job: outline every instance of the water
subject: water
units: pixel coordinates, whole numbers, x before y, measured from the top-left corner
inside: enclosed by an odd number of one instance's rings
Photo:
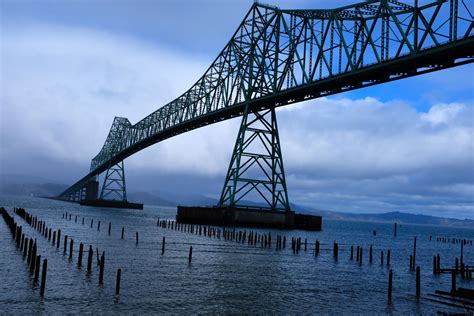
[[[75,252],[71,261],[63,252],[63,243],[59,250],[17,216],[15,218],[29,237],[37,238],[40,256],[49,260],[45,298],[41,298],[19,250],[17,250],[4,221],[0,218],[0,310],[9,313],[175,313],[238,313],[259,314],[264,313],[281,314],[346,313],[432,314],[438,311],[460,312],[464,310],[429,301],[429,294],[437,290],[450,291],[451,279],[450,275],[432,276],[432,256],[440,253],[442,267],[452,266],[455,257],[460,255],[460,245],[430,241],[428,236],[474,239],[474,230],[442,227],[402,225],[398,227],[398,238],[393,237],[393,224],[337,221],[323,220],[323,232],[263,230],[258,232],[272,232],[272,250],[156,227],[157,217],[173,219],[176,211],[172,208],[146,207],[143,211],[86,207],[71,203],[35,198],[0,196],[0,206],[5,206],[12,216],[14,206],[23,208],[42,219],[54,230],[58,229],[74,239]],[[95,254],[92,274],[77,268],[77,250],[80,242],[105,252],[105,285],[99,286]],[[421,299],[415,298],[415,273],[409,271],[409,257],[412,252],[413,236],[417,236],[417,263],[421,268]],[[393,297],[391,303],[387,299],[388,266],[380,264],[380,250],[391,249],[391,268],[393,272]],[[294,255],[291,250],[291,237],[308,238],[308,251]],[[362,266],[349,260],[351,244],[364,247]],[[118,268],[122,268],[122,283],[120,296],[115,296],[115,276]],[[287,248],[278,252],[274,249],[277,234],[286,236]],[[464,246],[464,261],[472,266],[474,255],[473,246]],[[335,263],[332,255],[332,244],[335,239],[339,244],[339,260]],[[321,253],[317,258],[311,253],[316,239],[321,241]],[[369,265],[368,250],[371,243],[374,250],[374,262]],[[472,288],[471,282],[458,279],[458,286]],[[166,236],[166,252],[161,256],[162,236]],[[189,246],[193,246],[193,261],[188,265]],[[71,221],[61,218],[64,212],[73,214]],[[112,235],[107,234],[108,222],[112,222]],[[121,227],[125,227],[125,240],[120,239]],[[139,232],[139,244],[135,243],[135,232]],[[82,265],[88,264],[86,250]],[[102,229],[97,232],[97,223],[100,219]],[[94,229],[89,227],[93,217]]]

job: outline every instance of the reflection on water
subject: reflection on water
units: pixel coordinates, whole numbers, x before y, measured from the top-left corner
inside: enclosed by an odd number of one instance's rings
[[[67,235],[74,240],[76,251],[80,242],[84,243],[87,250],[90,245],[106,253],[104,286],[98,285],[98,268],[94,262],[92,274],[77,268],[77,252],[70,261],[63,253],[62,245],[59,250],[15,215],[16,221],[21,224],[28,235],[37,238],[40,256],[48,258],[48,273],[45,298],[40,300],[39,290],[33,287],[32,276],[9,234],[4,221],[0,220],[0,305],[5,312],[104,313],[124,312],[131,313],[276,313],[280,314],[295,313],[434,313],[438,311],[461,311],[455,308],[428,301],[428,295],[438,289],[449,291],[451,280],[449,275],[432,276],[432,257],[439,252],[443,268],[453,264],[460,251],[460,244],[429,242],[429,235],[474,239],[474,230],[440,227],[399,225],[397,238],[393,237],[392,224],[351,222],[323,220],[323,232],[263,230],[258,232],[286,235],[287,249],[276,251],[274,241],[271,249],[212,238],[157,227],[157,219],[174,219],[175,208],[145,207],[144,211],[85,207],[70,203],[43,199],[2,196],[0,202],[13,215],[12,207],[22,207],[32,214],[44,220],[54,230],[61,228],[62,236]],[[415,273],[409,271],[409,262],[414,236],[417,236],[417,265],[421,266],[422,296],[418,301],[415,297]],[[391,248],[391,268],[393,272],[393,298],[391,304],[387,299],[388,266],[380,264],[380,252]],[[290,245],[292,237],[308,238],[308,250],[293,255]],[[361,245],[364,249],[362,266],[350,259],[350,245]],[[115,276],[118,268],[122,269],[121,296],[115,296]],[[473,265],[473,246],[465,246],[464,262]],[[335,263],[332,255],[332,245],[335,240],[339,243],[339,260]],[[318,239],[322,243],[319,257],[313,257],[314,242]],[[368,249],[371,244],[374,250],[374,262],[369,264]],[[162,236],[166,236],[166,252],[161,256]],[[193,261],[188,265],[189,246],[193,246]],[[472,287],[468,281],[458,279],[458,286]],[[74,214],[71,221],[61,218],[64,212]],[[112,222],[112,235],[108,236],[108,223]],[[125,227],[125,239],[121,240],[121,227]],[[139,232],[139,244],[135,243],[135,232]],[[97,221],[101,221],[101,231],[97,230]],[[94,219],[94,228],[90,228],[90,219]]]

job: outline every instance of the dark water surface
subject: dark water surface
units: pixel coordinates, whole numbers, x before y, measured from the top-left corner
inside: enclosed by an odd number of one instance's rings
[[[37,238],[39,254],[49,260],[45,298],[40,298],[39,289],[33,286],[33,279],[20,252],[15,245],[4,221],[0,218],[0,312],[15,313],[176,313],[259,313],[285,314],[346,313],[433,314],[438,311],[457,312],[464,310],[431,302],[428,294],[438,290],[450,291],[451,279],[450,275],[432,276],[432,255],[441,254],[441,267],[452,266],[456,257],[460,257],[460,244],[429,242],[429,236],[474,239],[474,230],[441,227],[402,225],[398,230],[398,238],[393,238],[393,224],[335,221],[323,220],[323,232],[259,230],[260,234],[272,232],[272,249],[268,249],[161,228],[156,226],[157,218],[174,219],[176,209],[148,206],[142,211],[86,207],[71,203],[35,198],[0,196],[0,206],[5,206],[12,216],[14,207],[23,207],[55,230],[59,228],[74,240],[75,251],[72,259],[63,254],[63,246],[57,249],[15,214],[15,218],[29,237]],[[77,249],[81,241],[87,250],[90,245],[105,252],[105,285],[98,286],[98,269],[94,255],[93,271],[88,275],[85,268],[77,269]],[[417,263],[421,268],[421,299],[415,298],[415,273],[409,271],[409,257],[412,252],[413,236],[417,236]],[[393,298],[390,303],[387,299],[388,266],[380,264],[380,251],[391,249],[391,268],[393,272]],[[291,250],[291,237],[308,238],[308,250],[295,255]],[[362,266],[349,260],[351,244],[364,247]],[[464,247],[464,262],[474,266],[474,247],[469,245]],[[275,251],[276,234],[285,235],[287,239],[287,249]],[[122,268],[122,283],[120,296],[115,296],[115,276],[118,268]],[[332,256],[332,244],[335,239],[339,244],[339,259],[336,263]],[[321,253],[317,258],[311,253],[316,239],[321,241]],[[374,262],[369,265],[369,244],[374,246]],[[459,278],[458,286],[472,288],[472,284]],[[161,241],[166,236],[166,252],[161,256]],[[193,261],[188,265],[189,246],[193,246]],[[64,212],[74,214],[71,221],[61,218]],[[122,225],[125,229],[125,240],[120,239]],[[108,236],[108,223],[112,222],[112,235]],[[135,232],[139,232],[139,244],[135,243]],[[94,229],[90,228],[90,219],[94,219]],[[82,264],[87,265],[86,250]],[[100,219],[101,231],[96,229]]]

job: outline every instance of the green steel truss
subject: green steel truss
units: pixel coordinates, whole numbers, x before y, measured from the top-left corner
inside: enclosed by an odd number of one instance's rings
[[[101,190],[100,199],[103,200],[112,200],[127,201],[127,197],[126,190],[124,168],[123,161],[122,161],[106,170],[106,174],[103,185]]]
[[[89,180],[133,154],[164,139],[207,125],[244,114],[246,107],[253,111],[262,110],[382,83],[468,63],[474,61],[473,0],[435,0],[419,1],[371,0],[333,10],[285,10],[255,2],[230,40],[208,69],[191,88],[177,98],[133,125],[126,118],[115,118],[110,132],[101,150],[92,160],[89,173],[61,194],[58,198],[66,198],[81,190]]]
[[[231,160],[219,204],[223,206],[244,206],[255,207],[255,205],[246,205],[250,199],[264,202],[257,206],[261,208],[284,211],[290,211],[288,199],[284,170],[275,112],[274,108],[259,112],[251,110],[247,107],[244,113]]]

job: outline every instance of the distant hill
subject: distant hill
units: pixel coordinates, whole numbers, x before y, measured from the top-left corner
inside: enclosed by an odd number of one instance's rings
[[[438,217],[434,216],[399,212],[392,212],[372,214],[361,214],[325,211],[312,211],[312,213],[317,213],[326,219],[345,220],[356,221],[375,222],[400,223],[411,224],[458,227],[470,228],[474,228],[474,220],[466,219],[463,220],[459,219]]]

